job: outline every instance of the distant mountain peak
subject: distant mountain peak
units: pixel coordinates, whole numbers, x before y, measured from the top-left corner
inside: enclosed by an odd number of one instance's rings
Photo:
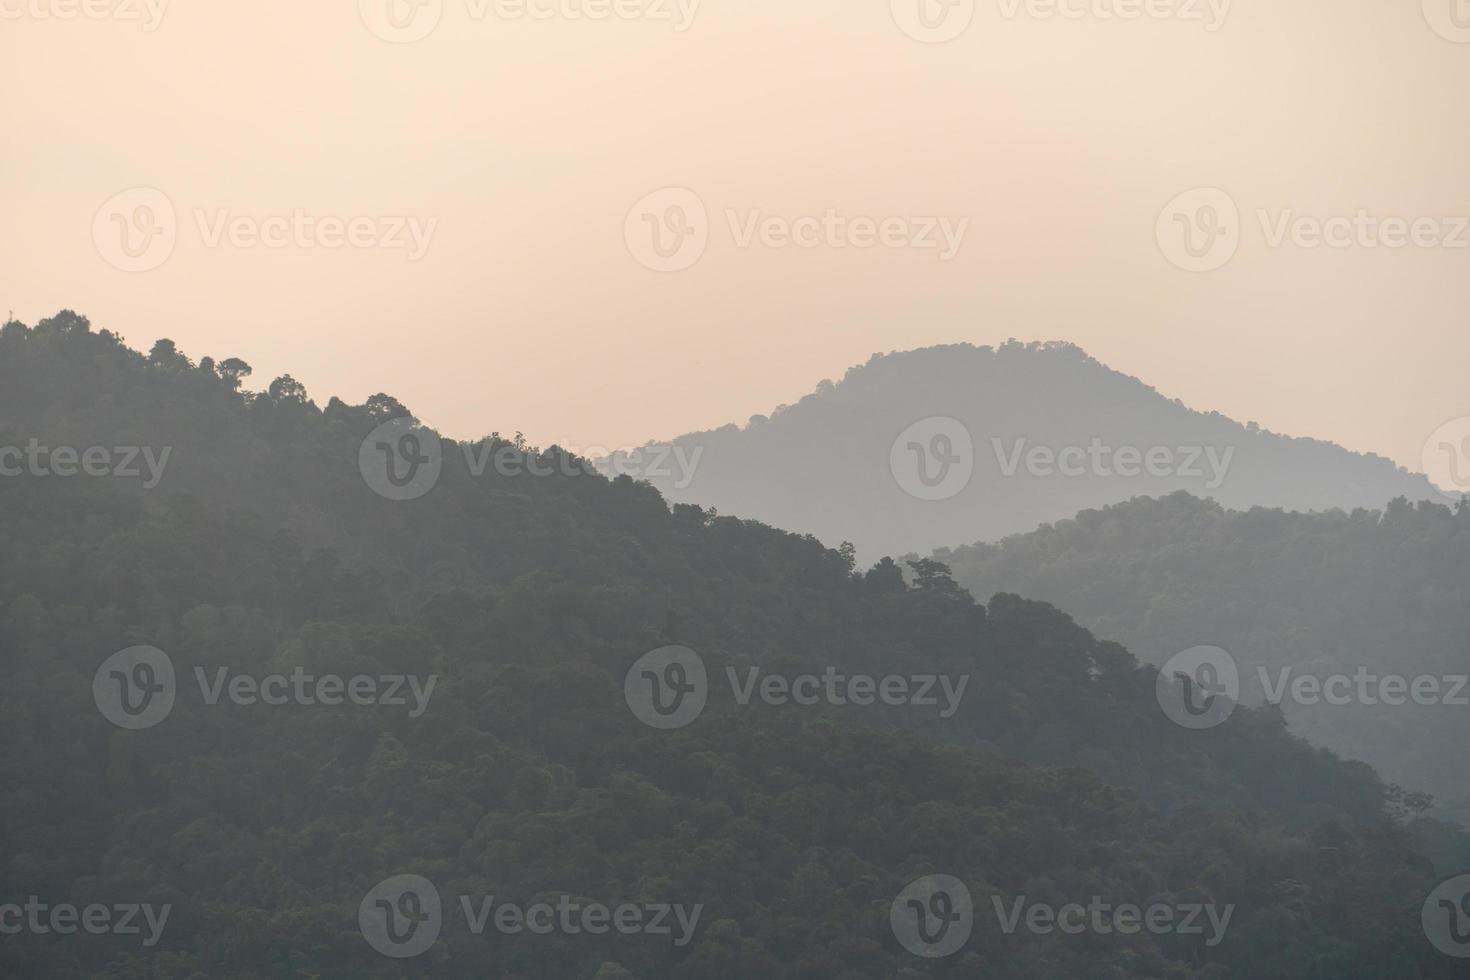
[[[687,434],[672,441],[699,464],[677,472],[639,471],[623,453],[609,460],[650,481],[672,501],[696,503],[816,536],[830,545],[852,540],[863,560],[996,538],[1137,496],[1160,496],[1181,490],[1237,508],[1261,505],[1303,510],[1381,506],[1392,498],[1436,499],[1430,482],[1377,455],[1356,453],[1322,440],[1284,436],[1166,396],[1144,381],[1106,366],[1074,343],[1009,341],[994,347],[960,343],[875,354],[835,382],[824,381],[798,400],[741,424]]]

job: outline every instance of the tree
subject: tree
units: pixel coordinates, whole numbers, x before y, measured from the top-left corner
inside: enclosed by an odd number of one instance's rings
[[[411,418],[412,414],[403,404],[393,397],[384,393],[378,393],[369,397],[364,406],[368,413],[374,420],[383,421],[406,417]]]
[[[905,591],[907,587],[901,570],[891,557],[884,557],[868,571],[864,577],[864,583],[872,591],[883,593],[893,593]]]
[[[968,593],[955,583],[949,566],[934,559],[920,559],[906,563],[913,573],[917,590],[956,599],[969,598]]]
[[[268,398],[277,404],[291,403],[298,404],[305,404],[308,399],[307,392],[303,384],[288,374],[279,377],[272,382],[268,389]]]
[[[90,332],[90,322],[87,318],[68,309],[59,311],[55,316],[41,320],[36,327],[36,331],[41,334],[56,334],[60,335],[83,334]]]
[[[238,389],[244,378],[250,376],[253,372],[252,366],[237,357],[231,357],[222,362],[219,366],[219,373],[221,377],[233,389]]]
[[[156,366],[168,369],[175,369],[190,367],[188,359],[179,351],[174,341],[166,338],[161,338],[154,344],[148,356],[149,362]]]

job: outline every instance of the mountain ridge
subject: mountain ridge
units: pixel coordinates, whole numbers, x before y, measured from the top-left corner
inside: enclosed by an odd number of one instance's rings
[[[911,584],[891,560],[866,570],[810,538],[664,500],[647,484],[564,470],[470,473],[463,456],[447,451],[437,483],[420,500],[390,500],[363,470],[362,448],[404,411],[390,396],[319,407],[287,376],[257,395],[237,390],[243,364],[190,359],[163,341],[144,356],[74,315],[0,329],[0,437],[79,449],[140,443],[174,447],[165,479],[151,490],[120,474],[0,478],[0,596],[0,655],[11,681],[0,689],[0,775],[10,790],[0,811],[0,868],[16,893],[82,901],[102,893],[176,909],[153,951],[35,934],[0,944],[0,969],[15,976],[251,980],[292,974],[332,980],[404,976],[356,931],[364,895],[393,876],[420,874],[457,895],[496,895],[525,904],[553,895],[703,906],[704,924],[686,947],[607,936],[481,936],[450,928],[411,968],[422,977],[462,976],[466,962],[489,975],[731,980],[748,976],[1003,980],[1092,973],[1123,978],[1449,978],[1455,966],[1423,939],[1417,917],[1437,873],[1394,793],[1371,770],[1290,738],[1273,712],[1241,710],[1211,732],[1185,732],[1156,703],[1157,673],[1047,604],[1002,595],[981,606],[937,566],[918,564]],[[978,924],[975,940],[946,963],[916,958],[891,930],[886,910],[908,882],[938,873],[969,883],[982,906],[1018,897],[1230,904],[1236,911],[1228,940],[1208,949],[1188,936],[1112,935],[1073,945]],[[972,676],[962,709],[947,719],[880,706],[748,704],[723,695],[682,729],[657,730],[637,716],[625,679],[642,656],[673,644],[699,652],[717,679],[724,668]],[[124,729],[100,710],[95,678],[113,657],[145,644],[170,657],[185,680],[197,673],[439,676],[425,712],[179,698],[155,728]],[[523,464],[535,453],[504,439],[493,443]]]
[[[852,540],[863,560],[992,539],[1142,494],[1161,495],[1179,489],[1216,497],[1229,506],[1271,505],[1309,511],[1384,504],[1392,498],[1443,499],[1428,479],[1375,454],[1355,452],[1325,440],[1288,436],[1169,398],[1141,380],[1108,367],[1073,343],[1012,341],[997,347],[954,344],[877,355],[849,369],[839,382],[824,381],[794,404],[779,406],[770,414],[644,446],[645,453],[670,445],[699,460],[692,472],[641,472],[632,453],[615,453],[598,463],[607,470],[625,470],[650,481],[672,501],[697,503],[815,536],[830,546]],[[901,484],[910,479],[894,447],[908,429],[920,425],[916,446],[943,428],[922,429],[936,419],[958,420],[955,443],[968,438],[971,480],[943,498],[917,499]],[[1063,472],[1068,454],[1092,468],[1076,476]],[[1169,472],[1154,473],[1151,452],[1170,454]],[[1124,475],[1124,453],[1149,461]],[[1100,448],[1115,461],[1098,464]],[[1043,464],[1033,472],[1032,453]],[[829,483],[849,486],[838,494]]]
[[[972,590],[1013,592],[1060,605],[1099,634],[1119,641],[1146,662],[1161,664],[1178,652],[1203,643],[1221,647],[1239,662],[1244,703],[1259,704],[1271,698],[1271,686],[1285,669],[1292,677],[1463,678],[1470,661],[1464,638],[1470,627],[1470,501],[1456,507],[1398,499],[1379,509],[1300,514],[1267,508],[1235,510],[1181,492],[1159,499],[1143,497],[1097,509],[995,542],[940,549],[932,557],[950,566],[958,583]],[[1470,775],[1446,757],[1445,745],[1462,743],[1470,735],[1448,689],[1444,705],[1392,704],[1370,691],[1368,699],[1355,689],[1349,704],[1301,703],[1276,691],[1293,731],[1344,755],[1369,761],[1393,781],[1432,792],[1454,820],[1470,818]]]

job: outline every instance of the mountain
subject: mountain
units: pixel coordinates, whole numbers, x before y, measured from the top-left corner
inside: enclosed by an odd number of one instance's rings
[[[584,461],[492,436],[465,446],[412,422],[390,395],[320,407],[288,376],[256,395],[241,390],[243,361],[192,360],[163,340],[145,356],[68,312],[37,324],[0,327],[0,710],[0,923],[21,906],[130,903],[170,914],[152,938],[43,928],[0,938],[0,976],[239,980],[494,976],[658,980],[1107,977],[1194,980],[1451,978],[1461,971],[1426,938],[1419,918],[1439,880],[1410,800],[1370,771],[1289,736],[1278,713],[1241,708],[1209,731],[1181,728],[1160,707],[1170,681],[1045,604],[1004,595],[980,606],[935,562],[855,568],[851,555],[760,524],[665,501],[649,485],[597,475]],[[1228,931],[1118,930],[1081,936],[1003,925],[992,909],[1102,903],[1229,912]],[[570,930],[559,909],[630,909],[629,929]],[[833,676],[873,678],[865,699],[802,698]],[[900,925],[974,933],[941,959]],[[963,698],[906,698],[927,676]],[[684,925],[670,938],[651,927],[671,907]]]
[[[1101,364],[1073,345],[1011,342],[996,348],[954,345],[876,356],[835,383],[825,382],[799,402],[751,419],[748,425],[690,434],[602,461],[601,468],[647,479],[672,501],[694,503],[817,537],[831,547],[850,540],[863,561],[1023,532],[1087,508],[1180,490],[1215,498],[1228,507],[1272,506],[1301,511],[1381,506],[1393,498],[1442,499],[1429,482],[1380,457],[1353,453],[1326,442],[1282,436],[1211,413],[1199,412]]]
[[[1223,648],[1238,665],[1244,702],[1279,701],[1293,731],[1351,758],[1367,760],[1394,781],[1437,794],[1442,812],[1462,821],[1470,819],[1470,768],[1455,747],[1470,743],[1470,625],[1470,507],[1393,501],[1384,509],[1305,514],[1260,508],[1240,512],[1180,492],[1160,500],[1142,498],[1077,516],[1000,542],[942,550],[934,557],[951,565],[956,581],[981,595],[1004,590],[1059,604],[1100,635],[1120,642],[1155,665],[1198,644]]]

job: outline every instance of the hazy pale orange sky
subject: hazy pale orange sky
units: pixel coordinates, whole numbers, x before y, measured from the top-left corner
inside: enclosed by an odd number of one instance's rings
[[[70,306],[143,348],[168,335],[192,356],[243,357],[261,384],[288,370],[321,402],[387,390],[451,436],[515,431],[578,449],[639,443],[765,413],[876,352],[960,341],[1064,338],[1191,405],[1419,465],[1424,440],[1447,419],[1470,415],[1470,179],[1470,5],[1463,0],[1060,0],[922,0],[580,0],[337,0],[327,3],[130,0],[0,0],[6,236],[0,242],[0,306],[29,322]]]

